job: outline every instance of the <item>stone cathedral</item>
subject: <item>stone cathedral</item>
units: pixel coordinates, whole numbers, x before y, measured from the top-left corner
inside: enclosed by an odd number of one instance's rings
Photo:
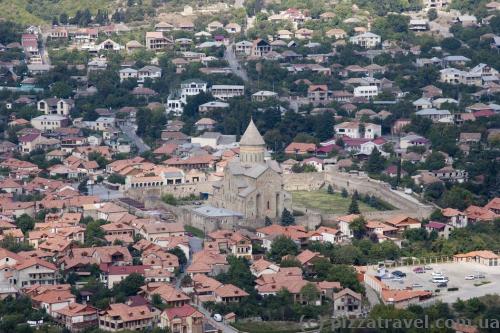
[[[210,199],[213,206],[240,212],[248,219],[262,219],[266,217],[275,218],[280,216],[284,208],[291,210],[291,195],[283,189],[283,182],[281,168],[275,160],[265,160],[266,146],[264,141],[252,119],[240,141],[240,156],[228,163],[224,171],[224,179],[214,185],[213,194]]]

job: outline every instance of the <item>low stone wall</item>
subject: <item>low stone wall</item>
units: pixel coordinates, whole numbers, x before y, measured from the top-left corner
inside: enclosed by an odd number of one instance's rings
[[[324,185],[325,181],[325,172],[315,172],[311,173],[305,173],[283,174],[283,186],[286,191],[311,191],[318,190]]]
[[[435,208],[433,206],[420,203],[417,199],[411,198],[404,194],[391,190],[390,185],[386,183],[371,179],[366,176],[360,176],[343,173],[336,171],[329,171],[325,173],[325,182],[331,185],[338,190],[344,188],[350,193],[356,191],[361,194],[366,194],[373,195],[378,198],[387,202],[399,210],[380,212],[373,212],[374,216],[377,214],[382,214],[382,216],[393,216],[396,214],[403,214],[420,219],[423,218],[427,218]],[[365,214],[368,218],[369,213]]]
[[[156,197],[161,198],[162,195],[167,194],[172,194],[174,197],[179,198],[186,197],[192,194],[197,195],[201,193],[212,193],[212,190],[214,182],[204,181],[205,182],[189,183],[173,185],[168,185],[159,187],[151,188],[135,188],[126,190],[124,193],[127,196],[140,201],[143,201],[143,198],[152,197]]]

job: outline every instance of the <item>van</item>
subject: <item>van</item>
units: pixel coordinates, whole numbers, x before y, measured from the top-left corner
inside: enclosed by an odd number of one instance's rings
[[[435,283],[440,283],[447,282],[449,281],[447,277],[441,276],[435,276],[434,278],[433,276],[432,282]]]

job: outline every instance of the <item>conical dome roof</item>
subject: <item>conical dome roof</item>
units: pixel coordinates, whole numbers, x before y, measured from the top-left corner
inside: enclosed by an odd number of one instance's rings
[[[240,146],[265,146],[265,144],[264,140],[258,130],[253,121],[253,119],[251,119],[249,124],[246,130],[240,140]]]

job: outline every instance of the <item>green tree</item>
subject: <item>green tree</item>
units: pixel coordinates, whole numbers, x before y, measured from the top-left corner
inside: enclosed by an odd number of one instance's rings
[[[435,182],[430,184],[425,188],[425,190],[424,195],[426,199],[431,200],[439,200],[445,191],[445,188],[442,182]]]
[[[341,191],[341,195],[343,198],[347,198],[349,196],[348,191],[344,188],[343,187]]]
[[[331,184],[329,184],[327,188],[327,193],[329,194],[333,194],[335,193],[333,188]]]
[[[350,207],[349,205],[348,212],[350,214],[360,214],[360,210],[359,208],[358,201],[353,197],[351,200]]]
[[[448,38],[444,38],[441,42],[441,46],[444,47],[442,48],[448,51],[453,51],[458,50],[461,46],[461,42],[457,38],[451,37],[446,37]]]
[[[319,299],[320,295],[320,294],[317,287],[312,283],[308,283],[302,287],[300,291],[300,295],[301,295],[303,300],[304,300],[309,304],[315,302]]]
[[[267,216],[265,216],[265,226],[269,226],[272,225],[272,220]]]
[[[427,13],[427,18],[428,16],[429,21],[433,21],[437,19],[438,18],[438,14],[436,9],[434,8],[430,8],[432,9],[429,9]]]
[[[352,230],[353,235],[356,239],[360,239],[364,237],[365,236],[367,231],[366,226],[366,221],[363,216],[359,216],[359,217],[353,220],[351,224],[349,225],[351,232]]]
[[[440,205],[443,207],[449,207],[457,209],[462,210],[473,204],[473,193],[459,186],[455,185],[449,190],[445,192],[445,193],[440,201]]]
[[[81,194],[86,195],[88,195],[88,192],[87,179],[83,179],[79,184],[78,186],[78,190]]]
[[[294,225],[295,223],[295,219],[291,212],[285,208],[282,213],[281,218],[281,225],[286,226]]]
[[[125,177],[119,174],[115,173],[114,173],[107,177],[108,182],[116,184],[125,184]]]
[[[357,292],[364,292],[364,288],[358,280],[356,271],[353,266],[345,265],[333,265],[328,272],[327,279],[329,281],[334,281],[339,282],[343,286],[351,289]]]
[[[444,167],[445,165],[445,158],[443,154],[439,152],[435,151],[434,151],[426,158],[425,163],[425,167],[429,170],[438,170]]]
[[[366,171],[370,173],[376,174],[381,172],[385,168],[385,164],[386,160],[385,159],[381,154],[379,150],[375,147],[370,155],[366,164]]]
[[[132,273],[113,287],[113,293],[116,294],[121,293],[127,296],[132,296],[137,294],[140,289],[145,283],[145,277],[138,273]]]
[[[183,250],[177,246],[169,250],[168,251],[168,252],[174,255],[178,258],[179,262],[180,265],[183,266],[187,264],[187,258]]]
[[[281,234],[280,236],[276,237],[271,244],[271,248],[268,255],[271,260],[278,262],[280,262],[283,256],[288,255],[296,255],[298,252],[298,247],[296,243],[290,238]]]
[[[104,245],[105,243],[104,238],[105,234],[101,226],[105,222],[102,220],[93,220],[87,224],[85,231],[85,245],[88,246],[95,246]]]
[[[30,216],[26,214],[23,214],[17,218],[16,219],[16,225],[21,229],[23,233],[25,233],[29,231],[34,229],[35,224],[35,220]]]
[[[242,257],[238,258],[234,256],[229,256],[228,258],[229,268],[227,273],[221,273],[216,277],[220,282],[228,284],[232,284],[237,286],[245,290],[250,293],[254,290],[254,278],[250,270],[250,266],[248,260]]]

